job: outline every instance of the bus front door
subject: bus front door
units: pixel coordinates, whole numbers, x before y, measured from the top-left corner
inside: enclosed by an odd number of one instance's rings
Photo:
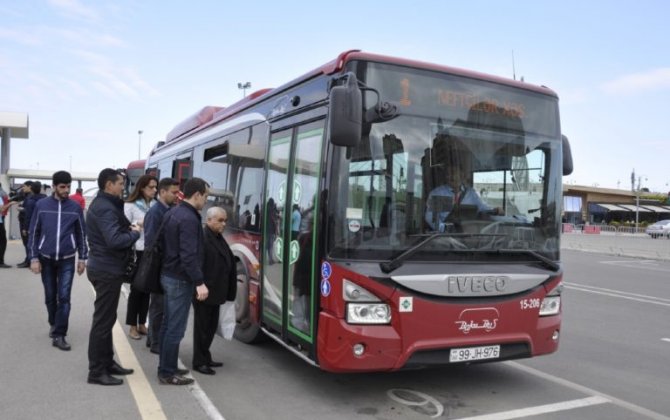
[[[317,233],[313,223],[318,220],[319,196],[322,168],[321,162],[324,128],[323,120],[272,133],[268,163],[268,172],[264,222],[264,249],[262,255],[263,278],[262,295],[262,316],[264,324],[279,333],[285,341],[293,341],[309,348],[313,345],[314,331],[314,316],[318,290],[315,286],[316,272],[318,268],[317,253]]]

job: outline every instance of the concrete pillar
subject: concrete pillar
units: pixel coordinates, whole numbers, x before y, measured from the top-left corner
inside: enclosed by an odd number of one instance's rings
[[[9,169],[10,161],[10,149],[11,129],[7,127],[3,127],[1,132],[0,165],[0,175],[6,175]]]

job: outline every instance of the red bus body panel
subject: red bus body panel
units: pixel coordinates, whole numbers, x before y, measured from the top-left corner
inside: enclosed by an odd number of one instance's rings
[[[478,299],[478,303],[445,303],[438,300],[419,296],[397,288],[389,287],[344,269],[336,264],[332,264],[332,274],[329,280],[333,288],[328,296],[321,296],[321,310],[319,314],[318,343],[318,364],[325,370],[335,372],[346,372],[395,370],[403,368],[418,351],[446,351],[452,348],[477,346],[514,344],[527,346],[529,351],[526,356],[536,356],[557,351],[558,342],[551,337],[560,329],[561,316],[538,317],[539,308],[522,310],[519,302],[523,299],[543,299],[551,289],[560,283],[561,277],[554,278],[545,286],[539,287],[520,297],[496,298],[494,303],[486,303],[486,299]],[[374,293],[391,306],[392,318],[390,325],[349,325],[345,319],[345,303],[342,296],[342,281],[343,277],[354,282]],[[413,296],[413,311],[400,313],[398,303],[401,297]],[[353,345],[364,344],[366,351],[360,358],[353,354]],[[488,325],[489,328],[467,328],[474,325]],[[448,364],[448,353],[445,353],[444,364]]]

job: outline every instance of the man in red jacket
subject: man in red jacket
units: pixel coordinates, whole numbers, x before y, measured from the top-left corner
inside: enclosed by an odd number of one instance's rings
[[[76,188],[76,193],[70,196],[69,198],[79,204],[83,211],[84,209],[85,211],[86,204],[85,199],[83,196],[83,189],[81,188]]]

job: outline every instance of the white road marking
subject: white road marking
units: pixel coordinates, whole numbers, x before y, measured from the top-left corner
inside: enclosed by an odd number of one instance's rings
[[[564,379],[512,361],[506,361],[501,363],[551,382],[556,383],[561,385],[588,395],[597,396],[607,399],[610,403],[626,409],[643,416],[656,420],[670,420],[670,417],[660,414],[648,409],[595,390]]]
[[[661,340],[666,342],[670,342],[670,338],[662,338]]]
[[[624,261],[599,261],[600,263],[605,264],[635,269],[642,269],[651,271],[670,272],[670,269],[661,267],[659,267],[659,261],[655,260],[626,260]]]
[[[408,406],[422,406],[433,407],[435,410],[435,414],[431,415],[431,418],[436,418],[441,417],[444,412],[444,406],[436,399],[428,394],[408,389],[391,389],[387,391],[388,397],[401,404]],[[403,398],[402,394],[408,394],[413,396],[413,399]]]
[[[502,420],[515,419],[524,417],[563,411],[611,402],[607,399],[599,396],[594,396],[587,398],[557,403],[519,409],[471,417],[463,418],[458,420]]]
[[[113,329],[113,334],[114,346],[121,365],[128,368],[133,368],[135,372],[125,377],[129,385],[142,419],[145,420],[162,420],[167,418],[151,386],[148,381],[147,377],[135,355],[126,335],[118,320]],[[226,420],[224,418],[199,385],[196,379],[193,384],[188,386],[189,390],[209,418],[213,420]],[[127,300],[129,292],[127,285],[122,286],[122,293]],[[180,368],[184,368],[183,364],[179,358],[178,363]]]
[[[646,303],[654,304],[664,306],[670,306],[670,299],[621,291],[612,289],[603,288],[568,282],[563,282],[564,286],[568,289],[578,290],[580,291],[603,295]]]

